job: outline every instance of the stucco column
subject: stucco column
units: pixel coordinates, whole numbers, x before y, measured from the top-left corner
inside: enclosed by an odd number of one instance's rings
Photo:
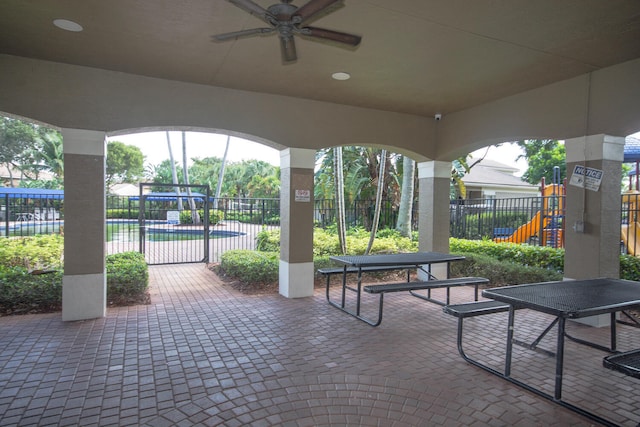
[[[106,202],[105,179],[105,154],[106,150],[105,133],[101,132],[73,129],[62,129],[65,168],[64,183],[64,267],[62,309],[62,317],[64,321],[84,320],[106,316],[106,288],[105,239],[106,229],[105,210]]]
[[[289,148],[281,152],[281,204],[280,213],[281,235],[280,239],[279,294],[289,298],[294,298],[312,296],[314,289],[313,234],[314,182],[315,150]]]
[[[602,277],[619,278],[620,267],[621,203],[621,166],[624,154],[624,138],[604,135],[593,135],[566,140],[567,184],[566,194],[565,255],[564,274],[566,278],[579,279]],[[592,185],[578,186],[575,176],[572,185],[572,177],[576,166],[591,168],[602,172],[602,178],[597,190]]]
[[[451,163],[440,161],[418,162],[418,178],[419,182],[418,189],[419,196],[418,201],[418,218],[419,250],[424,251],[449,252],[450,223],[449,204],[450,195]],[[434,265],[432,269],[434,274],[439,278],[446,278],[446,265]]]

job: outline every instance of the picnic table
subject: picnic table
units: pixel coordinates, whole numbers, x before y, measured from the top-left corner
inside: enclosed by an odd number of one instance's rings
[[[416,252],[414,253],[379,254],[373,255],[345,256],[333,256],[329,258],[336,263],[342,265],[341,273],[342,277],[341,300],[337,303],[331,300],[329,290],[329,280],[327,280],[326,291],[326,297],[329,304],[374,327],[380,325],[382,320],[384,293],[407,291],[412,295],[427,301],[442,305],[449,304],[450,288],[467,285],[474,285],[477,299],[479,284],[488,283],[488,279],[477,277],[449,278],[449,262],[465,260],[464,256],[437,252]],[[377,284],[362,287],[362,272],[388,271],[391,269],[416,269],[424,272],[428,279],[424,281],[411,281],[408,274],[406,282]],[[378,304],[378,317],[374,320],[361,314],[362,291],[367,293],[379,295]],[[437,279],[432,273],[431,265],[447,263],[446,279]],[[440,301],[431,297],[431,289],[447,288],[446,301]],[[348,290],[356,294],[355,310],[347,309],[346,294]],[[357,283],[355,287],[347,285],[347,274],[357,273]],[[323,274],[333,274],[341,270],[326,269]],[[427,290],[427,295],[416,292]]]
[[[483,296],[509,305],[509,312],[504,372],[502,373],[478,361],[463,355],[467,361],[524,388],[604,425],[615,425],[615,424],[584,409],[564,401],[562,397],[565,338],[611,353],[617,353],[616,329],[616,313],[632,307],[640,305],[640,283],[621,279],[599,278],[597,279],[560,281],[528,284],[487,289],[482,292]],[[511,377],[512,349],[514,342],[514,322],[515,312],[519,309],[529,309],[553,315],[555,319],[545,333],[554,325],[557,325],[557,343],[554,355],[556,360],[555,373],[555,386],[553,395]],[[610,314],[610,343],[607,347],[582,339],[578,339],[567,334],[566,329],[566,320],[583,318],[602,314]]]

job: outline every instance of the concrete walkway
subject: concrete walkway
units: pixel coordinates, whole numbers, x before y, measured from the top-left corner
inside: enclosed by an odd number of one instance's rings
[[[327,305],[321,288],[314,297],[292,300],[277,295],[245,296],[223,284],[201,264],[151,266],[152,305],[109,309],[107,318],[63,324],[59,313],[0,318],[0,426],[60,425],[237,426],[435,426],[585,426],[593,424],[582,417],[466,363],[456,351],[456,319],[444,314],[439,306],[396,293],[386,298],[383,325],[374,329]],[[565,398],[621,425],[635,426],[640,420],[640,382],[601,368],[603,353],[570,343],[566,352]],[[506,314],[502,313],[468,320],[464,325],[469,337],[468,352],[499,368],[504,345]],[[551,391],[553,386],[553,359],[518,347],[512,374]],[[517,336],[524,339],[544,328],[550,319],[524,310],[517,315]],[[618,345],[623,350],[640,346],[640,330],[622,326]],[[572,324],[569,328],[576,335],[606,341],[607,331]],[[472,291],[455,289],[452,293],[457,301],[472,300]],[[553,350],[553,335],[542,343]]]

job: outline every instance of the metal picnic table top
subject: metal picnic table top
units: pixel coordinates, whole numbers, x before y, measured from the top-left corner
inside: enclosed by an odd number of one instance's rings
[[[412,253],[378,254],[372,255],[338,256],[331,256],[330,259],[335,262],[343,265],[359,267],[372,266],[407,265],[418,265],[439,263],[443,263],[453,261],[464,260],[465,256],[446,253],[434,252],[414,252]]]

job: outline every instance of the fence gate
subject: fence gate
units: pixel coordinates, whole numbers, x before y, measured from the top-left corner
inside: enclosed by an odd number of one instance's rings
[[[139,226],[139,251],[144,254],[146,261],[149,265],[209,262],[209,213],[210,191],[208,185],[181,185],[149,183],[140,183],[138,228]],[[167,191],[155,192],[145,192],[151,187],[156,188],[161,187]]]

